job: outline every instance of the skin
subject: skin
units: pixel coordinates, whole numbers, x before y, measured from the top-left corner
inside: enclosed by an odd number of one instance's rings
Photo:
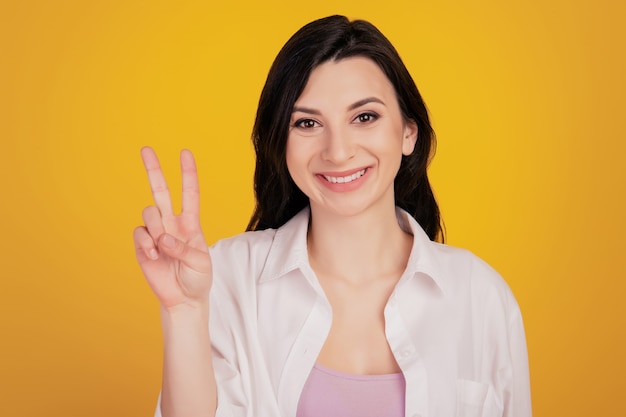
[[[163,416],[189,417],[215,415],[217,401],[216,386],[210,351],[210,337],[208,327],[209,311],[208,298],[212,280],[211,260],[200,225],[199,212],[199,187],[195,161],[190,151],[183,150],[180,157],[183,183],[182,202],[182,211],[178,216],[173,213],[170,194],[155,152],[147,146],[140,151],[147,172],[155,204],[144,209],[143,214],[144,226],[137,227],[134,232],[134,239],[137,259],[148,283],[160,302],[164,342],[164,357],[161,407]]]
[[[417,136],[416,123],[403,120],[392,86],[377,65],[365,58],[350,58],[323,64],[314,70],[295,107],[287,145],[287,164],[294,181],[310,199],[312,218],[308,239],[310,261],[333,308],[333,325],[317,362],[325,366],[354,374],[375,374],[400,372],[384,336],[383,308],[407,263],[413,238],[400,229],[395,216],[393,181],[399,167],[401,156],[412,152]],[[182,210],[179,215],[173,212],[169,190],[155,152],[148,146],[141,151],[155,203],[143,210],[144,225],[135,228],[134,237],[137,259],[148,283],[160,302],[164,342],[164,357],[161,408],[165,417],[214,416],[217,404],[216,387],[211,357],[208,300],[212,282],[211,260],[200,224],[199,186],[195,161],[190,151],[184,149],[180,155],[182,175]],[[365,170],[365,175],[350,183],[330,183],[324,176],[344,177]]]
[[[417,135],[417,125],[403,121],[393,86],[375,63],[367,58],[356,57],[323,63],[313,71],[305,88],[295,104],[287,144],[287,165],[291,176],[298,187],[308,196],[312,210],[319,216],[351,217],[367,212],[382,214],[394,205],[393,182],[400,166],[401,156],[409,154],[413,151]],[[368,169],[362,180],[341,184],[331,184],[318,175],[345,176],[356,172],[364,168]]]
[[[396,219],[393,184],[403,154],[408,155],[413,151],[417,136],[416,124],[403,119],[393,87],[379,67],[368,58],[356,57],[323,63],[313,71],[303,92],[295,104],[287,146],[287,166],[294,181],[309,198],[312,218],[308,239],[309,259],[333,308],[333,321],[330,332],[317,362],[325,366],[352,374],[386,374],[400,371],[387,343],[384,331],[384,306],[406,266],[412,244],[412,237],[401,230]],[[351,183],[330,183],[324,176],[344,177],[364,170],[365,174]]]

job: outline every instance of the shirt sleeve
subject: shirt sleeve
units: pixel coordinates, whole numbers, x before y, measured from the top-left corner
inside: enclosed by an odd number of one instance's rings
[[[515,301],[515,307],[510,317],[509,324],[509,344],[511,363],[511,375],[510,384],[505,394],[505,404],[503,417],[532,417],[532,412],[530,387],[529,366],[525,333],[521,313]]]

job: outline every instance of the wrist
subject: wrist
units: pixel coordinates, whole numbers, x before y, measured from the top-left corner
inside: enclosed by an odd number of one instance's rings
[[[160,312],[162,317],[165,316],[177,317],[184,316],[190,316],[200,314],[208,314],[209,308],[209,301],[207,296],[205,299],[199,300],[188,300],[171,306],[167,306],[163,304],[160,305]]]
[[[164,335],[166,335],[173,331],[178,332],[187,330],[196,331],[204,329],[208,329],[209,315],[209,305],[207,301],[206,303],[186,303],[167,308],[162,305],[160,311]]]

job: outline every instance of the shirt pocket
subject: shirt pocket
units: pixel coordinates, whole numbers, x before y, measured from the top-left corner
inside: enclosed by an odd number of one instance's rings
[[[498,405],[493,388],[490,384],[463,379],[457,379],[456,400],[456,417],[502,417],[503,409]]]

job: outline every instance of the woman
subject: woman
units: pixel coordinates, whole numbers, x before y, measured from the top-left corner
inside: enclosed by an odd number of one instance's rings
[[[520,312],[512,293],[497,273],[469,252],[433,242],[443,239],[438,208],[425,172],[435,143],[426,108],[410,75],[390,42],[370,23],[333,16],[304,25],[283,47],[271,68],[261,96],[253,136],[257,158],[255,178],[256,207],[248,228],[249,232],[217,243],[208,250],[199,223],[199,194],[195,163],[190,151],[182,151],[183,191],[182,213],[174,216],[166,184],[154,152],[148,147],[141,150],[156,204],[143,211],[144,225],[134,230],[138,261],[161,306],[164,340],[163,390],[157,415],[170,416],[368,416],[531,416],[526,346]]]

